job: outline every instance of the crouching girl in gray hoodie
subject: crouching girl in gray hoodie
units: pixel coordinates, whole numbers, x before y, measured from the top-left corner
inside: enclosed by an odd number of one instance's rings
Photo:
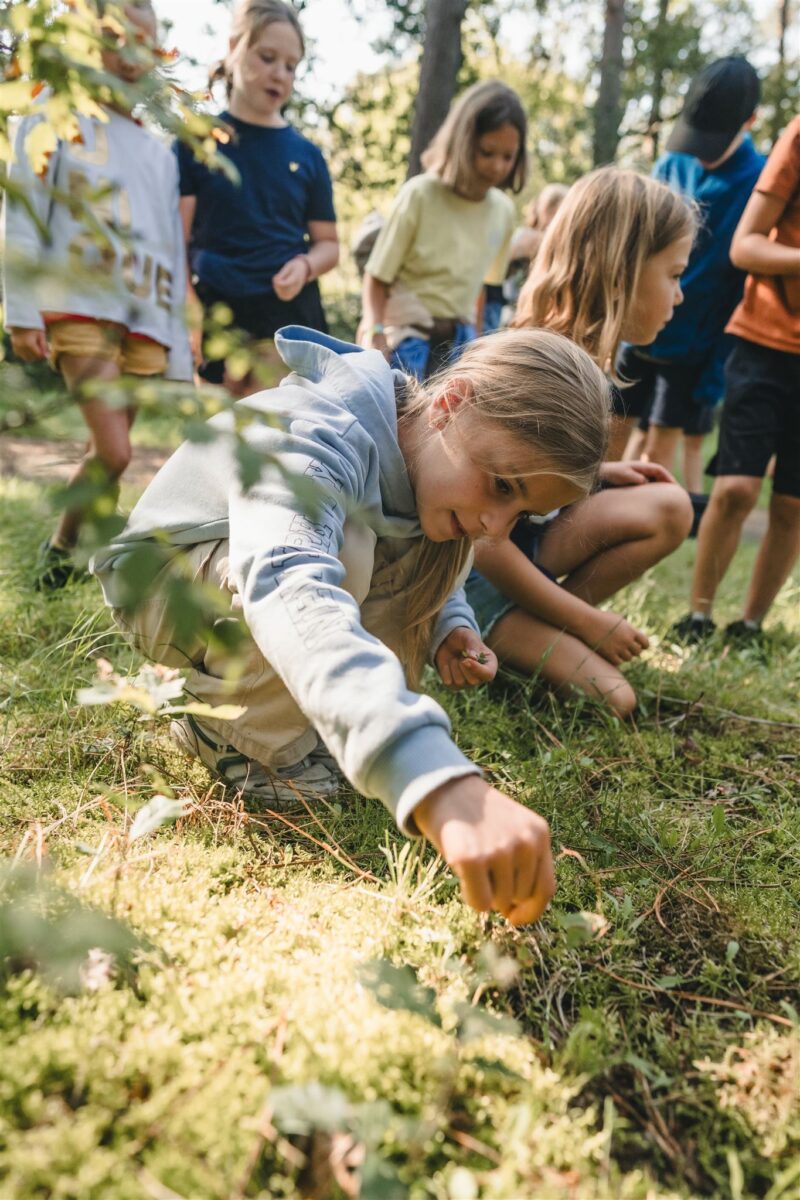
[[[436,377],[420,384],[391,369],[377,350],[364,351],[308,329],[288,327],[276,336],[276,347],[292,373],[277,388],[248,397],[210,421],[213,441],[184,443],[149,484],[118,540],[95,558],[94,568],[118,623],[137,648],[154,661],[187,669],[187,692],[202,703],[243,705],[247,711],[234,721],[188,718],[172,727],[177,741],[231,786],[277,807],[298,797],[330,796],[344,774],[356,790],[384,802],[405,832],[427,835],[459,877],[464,897],[477,910],[497,909],[516,924],[538,919],[555,888],[548,827],[541,817],[492,787],[452,741],[447,716],[438,704],[414,690],[428,660],[450,688],[473,687],[494,677],[498,661],[483,643],[462,589],[476,539],[506,537],[521,513],[545,514],[590,492],[606,447],[609,402],[607,381],[588,355],[562,336],[538,330],[512,330],[479,340]],[[225,602],[220,621],[243,620],[248,636],[233,669],[219,638],[182,635],[176,627],[166,581],[177,572],[218,590]],[[166,563],[144,600],[133,606],[129,582],[135,555],[145,540],[165,547]],[[233,428],[245,421],[247,443],[265,462],[260,479],[247,489],[240,482]]]

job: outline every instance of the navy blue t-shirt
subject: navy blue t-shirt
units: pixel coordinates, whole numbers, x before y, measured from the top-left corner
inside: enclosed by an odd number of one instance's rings
[[[729,255],[733,234],[766,160],[756,151],[748,133],[734,154],[719,167],[707,171],[697,158],[683,153],[667,153],[660,158],[653,171],[654,177],[695,201],[700,208],[700,225],[686,271],[680,281],[685,300],[676,309],[670,322],[646,350],[647,354],[660,359],[700,364],[720,353],[725,326],[742,295],[745,273],[732,265]]]
[[[321,150],[291,127],[273,128],[242,122],[225,111],[220,118],[233,129],[231,140],[218,148],[237,168],[241,181],[239,185],[195,160],[190,150],[181,142],[174,144],[179,166],[181,195],[196,197],[196,209],[191,234],[189,255],[192,272],[200,281],[226,295],[252,295],[272,292],[272,277],[290,259],[307,250],[306,232],[309,221],[335,221],[331,180]]]

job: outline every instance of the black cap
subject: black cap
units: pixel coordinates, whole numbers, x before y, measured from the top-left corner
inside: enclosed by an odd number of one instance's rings
[[[668,151],[691,154],[703,161],[713,163],[723,156],[744,123],[752,116],[760,98],[760,83],[756,71],[744,57],[727,57],[715,61],[698,73],[689,86],[683,110],[673,129],[666,146]]]

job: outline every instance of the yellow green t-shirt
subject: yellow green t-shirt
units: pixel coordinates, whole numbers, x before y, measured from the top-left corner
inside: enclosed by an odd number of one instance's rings
[[[477,300],[483,283],[501,284],[505,276],[511,236],[515,225],[515,213],[512,200],[493,187],[482,201],[470,201],[458,195],[435,175],[427,173],[412,178],[403,185],[366,264],[366,272],[388,285],[398,281],[415,293],[434,317],[473,319]]]

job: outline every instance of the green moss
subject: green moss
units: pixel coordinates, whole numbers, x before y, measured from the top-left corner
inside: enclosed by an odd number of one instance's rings
[[[625,604],[654,637],[650,659],[630,671],[645,705],[635,727],[623,727],[589,704],[560,705],[534,685],[511,680],[491,691],[450,696],[429,682],[452,714],[456,736],[496,782],[549,818],[560,857],[556,910],[534,930],[516,930],[464,908],[451,878],[424,849],[410,854],[380,805],[350,795],[292,829],[254,819],[224,801],[203,771],[171,749],[164,732],[125,710],[79,708],[73,692],[91,679],[100,652],[123,671],[133,664],[89,583],[47,600],[27,586],[39,533],[48,525],[47,507],[33,485],[3,480],[0,491],[0,847],[46,865],[73,895],[127,922],[152,945],[132,982],[112,977],[96,990],[65,997],[28,972],[13,977],[0,998],[0,1179],[14,1199],[121,1200],[171,1192],[182,1197],[297,1197],[321,1189],[330,1134],[285,1134],[270,1098],[276,1088],[324,1085],[322,1104],[341,1112],[339,1135],[364,1141],[374,1196],[391,1197],[397,1180],[414,1199],[465,1196],[644,1200],[765,1195],[799,1154],[797,1098],[772,1090],[791,1030],[754,1013],[789,1021],[800,1006],[797,731],[761,721],[795,721],[799,621],[796,588],[786,587],[771,622],[782,631],[767,670],[744,655],[681,651],[664,639],[668,622],[684,610],[691,546],[630,590]],[[434,992],[442,1028],[413,1013],[383,1009],[357,979],[357,965],[378,957],[409,965]],[[125,815],[154,793],[153,771],[189,803],[185,820],[125,849]],[[454,1035],[456,1006],[466,1002],[517,1018],[519,1033],[462,1042]],[[754,554],[748,545],[740,552],[721,600],[720,618],[732,617]],[[744,1062],[754,1064],[762,1097],[779,1115],[767,1130],[741,1087]],[[569,917],[582,911],[603,914],[594,936]],[[775,1196],[795,1196],[790,1176]]]

